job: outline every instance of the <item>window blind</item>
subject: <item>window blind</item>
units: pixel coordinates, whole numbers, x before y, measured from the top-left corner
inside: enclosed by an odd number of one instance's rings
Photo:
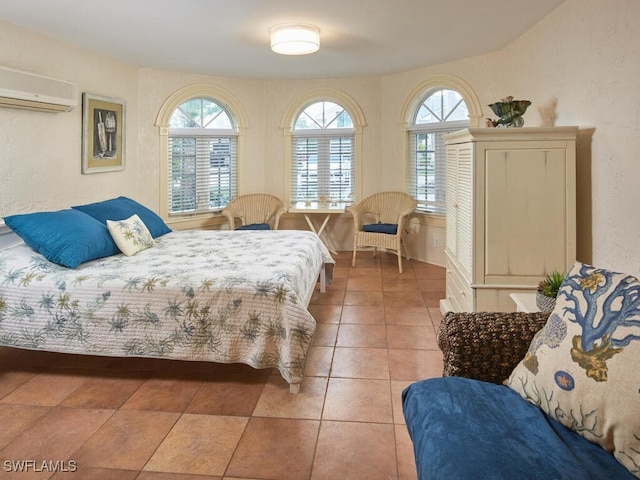
[[[323,196],[327,200],[344,202],[353,201],[354,191],[355,168],[353,154],[353,135],[344,135],[344,131],[339,133],[324,131],[292,136],[291,200],[295,202],[304,201],[317,201]]]
[[[236,192],[237,150],[237,140],[236,136],[220,135],[181,135],[169,135],[168,176],[169,193],[168,198],[168,210],[170,215],[219,211],[234,197]]]
[[[446,184],[446,145],[443,137],[447,134],[468,126],[468,110],[462,97],[458,92],[447,89],[430,92],[419,105],[413,117],[412,125],[408,131],[407,178],[407,192],[417,200],[419,211],[434,213],[440,215],[445,215]]]
[[[447,134],[458,130],[465,125],[449,125],[445,128],[431,124],[415,127],[409,131],[409,138],[407,174],[407,192],[418,201],[418,211],[444,215],[446,194],[445,190],[446,174],[446,144],[443,137]]]

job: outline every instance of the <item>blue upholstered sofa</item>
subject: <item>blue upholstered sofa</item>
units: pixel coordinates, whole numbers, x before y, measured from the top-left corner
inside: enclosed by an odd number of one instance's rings
[[[404,417],[413,444],[419,479],[542,479],[595,479],[631,479],[636,478],[607,451],[562,425],[502,383],[525,354],[533,336],[544,324],[550,314],[506,313],[448,313],[438,331],[438,343],[444,354],[444,377],[415,382],[402,393]]]

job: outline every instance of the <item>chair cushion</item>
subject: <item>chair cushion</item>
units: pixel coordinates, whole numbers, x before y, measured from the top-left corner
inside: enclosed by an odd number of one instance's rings
[[[250,224],[241,226],[236,229],[237,230],[270,230],[270,225],[267,223],[261,223],[257,224]]]
[[[634,478],[611,454],[563,426],[505,386],[459,377],[445,377],[420,381],[409,386],[402,393],[404,419],[414,446],[418,478],[423,479],[433,478],[462,479],[485,478],[510,480],[519,478],[531,480],[566,479],[619,479]]]
[[[546,324],[534,337],[524,358],[514,370],[508,380],[508,385],[521,396],[564,425],[610,452],[633,473],[640,477],[640,281],[632,276],[590,266],[577,262],[567,274],[558,294],[555,307]]]
[[[375,233],[379,233],[390,234],[395,235],[397,232],[398,224],[378,223],[375,224],[367,224],[363,225],[363,231],[368,232]]]

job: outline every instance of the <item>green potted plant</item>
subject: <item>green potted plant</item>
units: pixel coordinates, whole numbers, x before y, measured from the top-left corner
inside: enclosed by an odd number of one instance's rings
[[[539,309],[544,312],[552,311],[554,309],[558,292],[564,280],[566,273],[561,273],[555,270],[545,276],[543,280],[538,285],[536,297],[536,304]]]

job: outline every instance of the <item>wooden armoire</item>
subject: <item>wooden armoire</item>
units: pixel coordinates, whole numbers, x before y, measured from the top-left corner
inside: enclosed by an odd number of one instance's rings
[[[577,127],[525,128],[469,128],[446,135],[446,298],[441,300],[441,311],[513,311],[516,307],[509,293],[535,292],[539,281],[551,270],[567,271],[574,262],[576,255],[576,147]]]

